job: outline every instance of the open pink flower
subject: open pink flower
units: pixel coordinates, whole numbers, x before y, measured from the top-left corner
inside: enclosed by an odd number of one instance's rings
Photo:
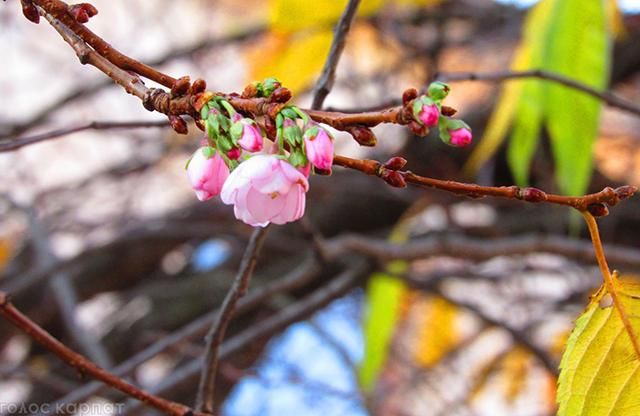
[[[464,147],[472,142],[472,134],[470,130],[463,127],[458,129],[449,131],[451,137],[450,140],[450,144],[457,147]]]
[[[418,116],[420,120],[424,125],[428,127],[432,127],[438,124],[438,120],[440,115],[440,112],[438,108],[434,103],[429,105],[424,105]]]
[[[304,140],[306,155],[310,163],[317,168],[326,171],[331,171],[334,153],[334,145],[332,139],[328,132],[319,126],[315,125],[305,131]]]
[[[234,204],[235,217],[250,225],[264,227],[270,223],[283,224],[297,220],[304,214],[308,184],[307,178],[289,163],[273,155],[256,155],[241,163],[230,175],[222,188],[221,196],[222,202],[228,205]]]
[[[229,175],[229,169],[220,154],[210,147],[200,147],[193,155],[187,166],[187,174],[191,185],[200,201],[205,201],[212,198],[220,193],[224,183]]]

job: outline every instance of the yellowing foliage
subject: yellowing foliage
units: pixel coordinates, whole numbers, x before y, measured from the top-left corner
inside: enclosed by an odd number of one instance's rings
[[[417,364],[423,367],[430,367],[436,364],[460,343],[460,334],[457,328],[457,321],[459,310],[455,305],[440,297],[428,297],[421,299],[420,311],[423,311],[421,318],[422,322],[414,348],[414,358]]]
[[[611,297],[603,285],[593,297],[585,312],[579,317],[568,341],[560,366],[561,370],[557,395],[560,416],[640,416],[640,361],[635,352],[629,335],[611,301]],[[615,280],[618,294],[627,316],[635,332],[640,332],[640,280],[628,277]]]
[[[275,77],[295,93],[299,92],[313,83],[318,76],[327,57],[333,36],[333,28],[347,5],[347,0],[269,0],[268,23],[270,31],[248,54],[249,70],[249,81]],[[386,0],[363,0],[358,8],[358,17],[370,16],[380,11],[389,2]],[[442,0],[396,0],[399,6],[422,7],[438,4]]]

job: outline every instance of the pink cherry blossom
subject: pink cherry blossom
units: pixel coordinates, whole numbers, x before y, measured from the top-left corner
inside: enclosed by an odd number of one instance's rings
[[[243,123],[243,132],[242,137],[238,140],[238,144],[244,149],[250,152],[257,152],[262,150],[263,144],[263,138],[258,128],[255,124],[251,123]]]
[[[305,149],[308,160],[312,165],[321,170],[330,171],[332,166],[334,153],[334,145],[331,136],[322,128],[318,126],[313,126],[305,132],[304,139]]]
[[[187,166],[187,174],[191,185],[200,201],[206,201],[220,194],[222,188],[229,174],[229,169],[220,154],[212,149],[207,147],[200,147],[193,155]],[[215,152],[211,157],[207,157],[206,152]]]
[[[264,227],[270,223],[283,224],[297,220],[304,214],[308,184],[307,178],[288,162],[274,155],[260,154],[256,155],[241,163],[230,175],[222,188],[221,197],[223,203],[234,206],[234,211],[236,218],[250,225]]]
[[[438,120],[440,115],[440,112],[438,108],[434,103],[430,105],[424,105],[420,113],[419,114],[419,118],[426,127],[432,127],[438,124]]]
[[[468,129],[463,127],[458,129],[449,131],[451,137],[450,144],[457,147],[464,147],[472,142],[472,132]]]

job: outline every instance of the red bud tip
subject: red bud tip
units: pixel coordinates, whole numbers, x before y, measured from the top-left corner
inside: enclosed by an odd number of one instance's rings
[[[609,214],[609,210],[607,206],[605,204],[601,203],[595,203],[588,206],[587,209],[594,217],[600,217],[605,216]]]
[[[179,134],[187,134],[188,132],[188,128],[186,123],[185,120],[178,116],[173,115],[169,115],[168,118],[169,118],[170,124],[174,131]]]
[[[272,93],[269,99],[273,102],[281,103],[285,103],[289,101],[291,99],[292,95],[291,91],[288,89],[284,87],[280,87],[275,89]]]
[[[391,170],[384,170],[381,176],[382,179],[390,185],[397,188],[406,188],[406,182],[403,176],[399,173],[395,171]]]
[[[442,106],[441,109],[441,113],[446,116],[450,117],[456,114],[457,112],[457,110],[452,107],[446,106]]]
[[[359,143],[361,146],[374,147],[377,143],[377,139],[371,129],[365,126],[360,125],[348,126],[344,130],[351,134],[355,141]]]
[[[406,165],[407,161],[407,160],[401,157],[396,156],[391,158],[385,162],[384,167],[387,169],[395,171],[401,169]]]
[[[185,95],[189,90],[191,86],[190,81],[190,76],[185,76],[176,80],[174,84],[171,89],[172,96],[177,97]]]
[[[94,6],[89,3],[81,3],[69,6],[69,13],[74,17],[76,21],[83,24],[88,22],[90,18],[98,14],[98,10]]]
[[[410,104],[412,100],[413,100],[418,97],[418,91],[414,88],[409,88],[404,91],[402,96],[402,100],[403,106],[406,106]]]
[[[198,94],[203,93],[206,89],[207,85],[205,80],[201,79],[196,79],[191,86],[190,93],[193,94]]]
[[[30,21],[36,24],[38,24],[40,19],[40,16],[38,11],[36,7],[29,1],[23,1],[22,3],[22,7],[23,15]]]
[[[521,192],[521,199],[525,201],[534,203],[546,201],[547,197],[545,192],[537,188],[531,187],[526,187]]]
[[[616,193],[619,199],[623,200],[628,198],[634,195],[637,191],[637,187],[629,185],[625,185],[627,186],[622,186],[615,189],[615,193]]]

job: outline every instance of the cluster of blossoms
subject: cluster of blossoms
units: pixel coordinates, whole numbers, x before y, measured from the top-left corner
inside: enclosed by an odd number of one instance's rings
[[[471,143],[472,139],[471,129],[464,121],[447,117],[440,112],[442,108],[441,103],[449,93],[450,89],[447,84],[440,82],[434,82],[429,85],[427,93],[415,99],[412,110],[413,110],[414,119],[423,126],[430,127],[438,126],[441,140],[447,144],[458,147],[463,147]]]
[[[186,167],[188,178],[199,200],[204,201],[219,195],[224,204],[233,205],[236,218],[250,225],[264,227],[270,223],[283,224],[300,219],[305,212],[306,193],[309,189],[308,178],[312,169],[330,174],[334,155],[333,138],[324,128],[311,120],[308,115],[295,106],[286,106],[276,117],[276,142],[270,146],[266,146],[261,128],[252,119],[241,116],[224,98],[216,97],[207,103],[201,110],[201,118],[205,123],[207,135],[202,146],[193,154]]]

